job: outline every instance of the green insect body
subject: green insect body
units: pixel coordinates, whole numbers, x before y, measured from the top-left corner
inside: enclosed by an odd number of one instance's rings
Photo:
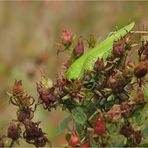
[[[71,80],[76,80],[81,78],[86,70],[92,70],[95,62],[98,58],[103,58],[104,62],[111,54],[112,50],[112,48],[114,40],[117,40],[124,36],[129,32],[131,31],[135,24],[134,22],[124,27],[113,34],[105,40],[98,45],[92,49],[88,51],[82,56],[75,61],[67,71],[66,75],[66,79]]]

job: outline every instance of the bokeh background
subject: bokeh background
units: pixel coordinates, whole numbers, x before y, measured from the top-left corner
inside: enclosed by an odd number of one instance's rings
[[[60,41],[60,36],[63,29],[67,29],[75,34],[84,36],[87,38],[91,33],[95,34],[98,39],[98,42],[102,40],[112,31],[116,29],[116,26],[120,27],[125,25],[132,21],[135,21],[137,25],[148,24],[148,2],[86,2],[82,1],[71,2],[65,1],[61,2],[55,1],[49,1],[37,2],[33,1],[5,2],[0,1],[0,6],[0,134],[2,135],[7,133],[7,128],[11,120],[16,118],[15,107],[9,104],[9,99],[6,93],[11,91],[11,87],[13,84],[15,79],[22,79],[24,87],[28,93],[30,93],[37,98],[36,87],[36,82],[41,79],[42,74],[52,79],[56,79],[56,73],[62,69],[62,65],[67,57],[67,53],[61,53],[58,57],[57,54],[58,44]],[[56,129],[66,114],[59,109],[58,111],[53,110],[50,114],[41,107],[40,106],[34,119],[37,121],[42,120],[41,126],[47,133],[49,138],[53,143],[54,146],[59,146],[65,144],[64,134],[59,136],[56,133]],[[27,146],[27,144],[20,142],[22,146]]]

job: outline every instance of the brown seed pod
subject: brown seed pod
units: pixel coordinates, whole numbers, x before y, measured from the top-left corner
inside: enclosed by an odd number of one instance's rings
[[[138,88],[135,98],[135,102],[138,104],[144,103],[144,94],[141,88]]]
[[[142,131],[137,131],[134,133],[136,145],[139,145],[141,142],[143,136]]]
[[[53,87],[51,88],[46,88],[43,84],[42,82],[38,83],[37,84],[37,90],[39,94],[39,102],[43,105],[44,109],[48,109],[50,112],[51,109],[56,107],[57,105],[57,99],[55,95],[54,94],[54,88]]]
[[[120,131],[120,133],[126,137],[130,137],[134,132],[133,128],[131,127],[130,123],[126,123],[125,126],[124,124]]]
[[[22,95],[23,94],[23,90],[22,81],[20,80],[15,80],[14,84],[12,89],[13,95]]]
[[[93,69],[97,72],[99,72],[103,70],[105,66],[104,65],[103,59],[99,59],[95,62],[94,67]]]
[[[21,132],[20,127],[18,123],[12,123],[14,122],[10,123],[10,126],[8,128],[8,137],[15,141],[19,139],[20,138],[20,134]]]
[[[135,67],[134,72],[134,73],[137,78],[141,78],[145,76],[147,73],[148,64],[145,62],[141,62]]]
[[[44,147],[48,141],[47,136],[46,138],[45,133],[43,133],[42,129],[38,127],[39,125],[39,123],[35,123],[30,120],[26,119],[24,123],[25,127],[25,132],[24,130],[23,136],[27,143],[32,144],[33,144],[37,147]]]
[[[76,45],[73,50],[73,55],[77,58],[83,55],[84,51],[84,44],[82,39],[81,36],[78,40]]]
[[[107,87],[111,88],[114,92],[120,92],[123,88],[123,79],[122,72],[116,69],[115,71],[114,69],[114,71],[108,79],[107,82],[106,86],[107,84]]]
[[[23,106],[22,108],[18,113],[18,120],[21,122],[23,122],[27,119],[32,119],[33,115],[33,111],[31,110],[32,109],[27,106]]]
[[[122,57],[124,52],[124,48],[122,44],[122,40],[117,40],[119,41],[114,41],[113,46],[113,55],[116,57]]]

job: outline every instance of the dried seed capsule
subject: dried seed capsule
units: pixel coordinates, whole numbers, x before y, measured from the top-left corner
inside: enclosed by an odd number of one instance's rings
[[[136,144],[137,145],[139,145],[141,142],[143,135],[141,131],[137,131],[134,133]]]
[[[116,57],[122,57],[124,52],[124,48],[122,44],[122,41],[120,40],[116,41],[114,41],[113,46],[113,55]]]
[[[25,132],[24,130],[23,136],[27,143],[32,144],[33,144],[37,147],[44,147],[46,144],[48,140],[46,136],[45,137],[45,132],[44,134],[42,130],[39,126],[39,123],[32,122],[31,120],[26,119],[24,123],[25,127]]]
[[[82,38],[81,40],[81,36],[78,40],[77,44],[76,45],[73,50],[73,55],[77,58],[83,55],[84,51],[84,44]]]
[[[70,140],[69,141],[69,145],[73,147],[74,147],[80,144],[80,140],[78,135],[77,135],[75,131],[72,131]]]
[[[20,133],[21,133],[20,129],[19,124],[14,123],[12,122],[9,127],[8,130],[8,137],[15,141],[19,139],[17,138],[20,138]]]
[[[22,95],[23,93],[22,81],[20,80],[15,80],[12,90],[13,94],[16,95]]]
[[[31,115],[32,111],[31,108],[27,107],[29,106],[24,106],[18,113],[18,120],[21,122],[23,122],[27,119],[31,119],[32,118]]]
[[[120,131],[120,133],[126,137],[130,137],[134,132],[134,131],[130,124],[128,123],[127,123],[124,125],[123,126]]]
[[[103,59],[99,59],[95,62],[94,67],[93,69],[97,72],[99,72],[103,70],[104,68],[104,64]]]
[[[123,90],[124,78],[123,80],[122,72],[116,69],[114,73],[108,78],[107,83],[107,87],[111,88],[114,92],[119,92]]]
[[[94,129],[94,133],[98,135],[101,135],[105,133],[106,131],[106,129],[104,121],[100,119],[98,119],[95,123],[93,129]]]
[[[45,87],[45,85],[41,82],[39,83],[37,83],[37,90],[39,94],[39,100],[42,105],[43,105],[44,109],[48,109],[50,112],[51,109],[56,107],[57,105],[57,99],[54,93],[54,88],[53,87],[49,88]]]
[[[135,76],[138,78],[142,78],[143,77],[147,74],[147,70],[148,66],[146,62],[141,62],[135,67],[134,72]]]

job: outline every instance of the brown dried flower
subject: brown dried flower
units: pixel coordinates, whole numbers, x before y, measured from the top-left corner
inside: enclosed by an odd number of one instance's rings
[[[124,48],[122,44],[122,40],[117,40],[119,41],[114,41],[113,46],[113,55],[116,57],[122,57],[124,52]]]
[[[130,123],[125,123],[127,124],[124,124],[120,131],[120,133],[126,137],[130,137],[134,132],[133,128],[131,127]]]
[[[54,94],[54,88],[53,87],[49,88],[46,88],[43,84],[42,82],[38,83],[37,84],[37,90],[39,94],[39,101],[42,105],[43,104],[44,109],[48,109],[50,112],[51,108],[55,108],[57,104],[57,99],[55,95]]]
[[[23,93],[22,81],[20,80],[15,80],[12,90],[13,94],[16,95],[22,95]]]
[[[20,129],[20,125],[17,123],[11,122],[9,127],[8,130],[8,137],[12,139],[13,141],[17,141],[20,137],[21,130]]]
[[[43,133],[41,128],[38,127],[39,123],[35,123],[27,119],[26,119],[24,123],[25,127],[25,130],[23,134],[24,139],[26,139],[26,142],[30,144],[33,144],[37,147],[44,147],[45,145],[48,141],[47,136],[46,138],[45,133]]]
[[[21,122],[23,122],[27,119],[32,119],[33,117],[33,113],[32,109],[27,106],[23,106],[21,109],[21,110],[18,111],[18,120]]]
[[[82,39],[81,36],[78,40],[78,41],[76,45],[73,50],[73,55],[77,58],[83,55],[84,51],[84,44]]]
[[[138,88],[135,98],[136,99],[134,99],[137,104],[144,103],[144,94],[141,88]]]
[[[103,70],[105,66],[104,65],[103,59],[99,59],[95,62],[94,67],[93,69],[97,72],[99,72]]]
[[[135,67],[134,72],[135,76],[138,78],[142,78],[143,77],[147,74],[147,70],[148,66],[146,62],[141,62]]]

